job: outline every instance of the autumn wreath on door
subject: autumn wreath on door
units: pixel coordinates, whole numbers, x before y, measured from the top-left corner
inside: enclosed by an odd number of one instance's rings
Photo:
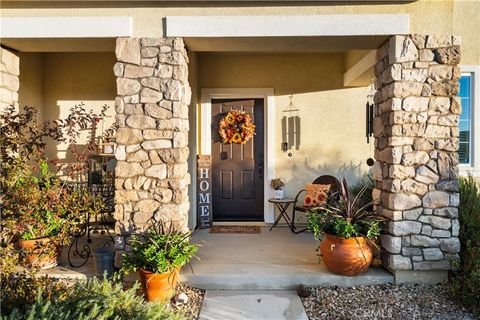
[[[219,133],[223,144],[246,144],[255,134],[255,125],[253,124],[251,116],[245,112],[237,109],[234,109],[226,113],[227,114],[219,121]]]

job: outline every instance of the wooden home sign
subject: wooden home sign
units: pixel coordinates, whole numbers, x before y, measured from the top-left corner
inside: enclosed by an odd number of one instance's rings
[[[197,223],[199,228],[210,228],[212,225],[212,211],[211,178],[211,155],[198,155],[197,158]]]

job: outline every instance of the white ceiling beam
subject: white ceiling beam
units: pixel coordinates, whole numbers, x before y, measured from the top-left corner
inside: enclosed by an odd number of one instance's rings
[[[1,38],[105,38],[127,36],[132,36],[132,18],[123,16],[100,16],[96,17],[1,17],[0,22],[0,34]]]
[[[403,34],[409,33],[409,14],[332,14],[328,15],[296,15],[244,16],[166,16],[166,36],[173,37],[274,37],[299,36],[369,36]]]
[[[367,54],[344,73],[343,78],[343,84],[345,87],[358,86],[365,86],[370,84],[372,79],[373,73],[373,69],[375,65],[376,61],[376,54],[377,50],[372,50]]]

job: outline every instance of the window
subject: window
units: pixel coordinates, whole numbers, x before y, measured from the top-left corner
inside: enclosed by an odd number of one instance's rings
[[[471,164],[472,144],[473,144],[472,137],[472,115],[473,98],[472,89],[473,75],[470,73],[463,73],[459,82],[460,84],[460,90],[459,95],[461,99],[462,111],[459,122],[460,137],[459,142],[459,160],[460,164]]]
[[[460,133],[459,140],[459,150],[458,152],[460,165],[459,166],[460,175],[464,176],[468,175],[472,175],[476,177],[480,177],[480,93],[480,65],[474,66],[461,66],[462,75],[459,81],[460,88],[459,92],[459,96],[461,100],[462,110],[459,120],[459,129]]]

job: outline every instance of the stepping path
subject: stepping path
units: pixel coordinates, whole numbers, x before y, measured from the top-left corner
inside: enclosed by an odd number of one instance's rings
[[[291,320],[308,320],[307,316],[300,299],[295,291],[235,291],[213,290],[207,290],[204,298],[202,307],[199,318],[201,320],[245,320],[249,319],[256,320],[280,320],[284,319]]]

